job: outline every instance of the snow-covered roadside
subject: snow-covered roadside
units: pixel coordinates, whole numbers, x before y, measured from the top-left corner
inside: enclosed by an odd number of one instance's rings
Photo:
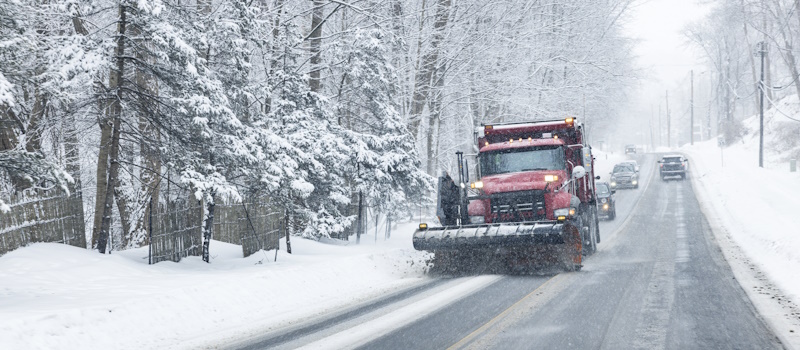
[[[721,154],[715,140],[695,144],[681,149],[690,159],[690,173],[698,199],[721,246],[739,281],[761,313],[770,323],[788,348],[800,348],[800,263],[800,205],[800,173],[790,173],[788,163],[773,152],[768,153],[766,168],[758,168],[758,135],[755,128],[758,119],[750,118],[744,124],[751,131],[743,140],[724,149]],[[779,128],[767,127],[766,139],[777,137]],[[770,121],[780,125],[780,118],[773,115]]]
[[[339,246],[298,239],[292,241],[293,255],[285,254],[285,245],[279,253],[277,262],[273,262],[274,252],[259,253],[245,259],[241,257],[241,247],[212,241],[212,264],[206,264],[195,257],[185,259],[180,263],[163,262],[149,267],[146,248],[106,255],[61,244],[35,244],[0,256],[0,348],[9,349],[98,348],[195,348],[226,339],[235,339],[287,325],[427,281],[424,275],[426,254],[413,250],[410,239],[416,224],[406,224],[395,230],[390,241],[370,236],[362,237],[362,245]]]
[[[609,182],[610,174],[613,169],[614,165],[631,159],[627,156],[620,153],[615,153],[605,152],[598,149],[593,149],[592,152],[595,159],[595,176],[601,176],[600,181]]]

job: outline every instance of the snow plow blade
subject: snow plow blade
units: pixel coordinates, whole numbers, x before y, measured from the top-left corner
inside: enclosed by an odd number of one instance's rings
[[[439,250],[468,250],[472,248],[487,248],[496,247],[501,248],[528,247],[532,245],[547,244],[565,244],[564,229],[565,223],[555,221],[541,222],[542,221],[532,222],[506,223],[439,227],[424,229],[418,229],[413,235],[413,245],[416,250],[434,251]]]
[[[534,222],[520,222],[425,228],[418,229],[413,235],[413,245],[416,250],[435,252],[434,266],[444,271],[457,271],[465,265],[475,264],[472,260],[487,259],[486,264],[500,264],[513,268],[528,266],[562,264],[567,271],[580,270],[582,261],[582,242],[578,229],[570,222],[548,221],[538,221]]]

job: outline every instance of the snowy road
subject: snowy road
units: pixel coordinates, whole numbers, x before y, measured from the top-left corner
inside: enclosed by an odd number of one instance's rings
[[[621,190],[617,191],[618,219],[601,224],[603,239],[597,254],[585,259],[583,271],[552,276],[482,276],[435,280],[412,291],[397,294],[356,309],[351,316],[332,317],[305,325],[306,332],[269,336],[234,346],[247,349],[305,347],[309,348],[430,349],[455,348],[483,349],[534,348],[550,349],[695,348],[737,348],[770,349],[783,347],[758,315],[735,279],[717,246],[695,198],[690,181],[659,181],[653,155],[637,156],[641,166],[643,185],[637,190]]]

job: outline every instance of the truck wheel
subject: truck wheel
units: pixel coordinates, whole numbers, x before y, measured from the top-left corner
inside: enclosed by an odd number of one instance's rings
[[[588,256],[593,254],[596,252],[597,236],[596,213],[594,210],[590,209],[586,213],[589,217],[585,217],[582,219],[580,224],[583,240],[582,254]]]
[[[595,229],[595,245],[600,243],[601,241],[600,237],[599,220],[599,214],[597,211],[596,206],[593,212],[595,220],[594,219]],[[597,250],[595,246],[595,251]]]

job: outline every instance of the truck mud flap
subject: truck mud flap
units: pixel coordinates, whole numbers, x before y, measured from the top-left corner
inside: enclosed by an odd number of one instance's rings
[[[565,223],[553,221],[545,222],[529,222],[440,227],[418,230],[413,235],[413,245],[416,250],[433,251],[483,249],[490,248],[501,248],[505,249],[524,248],[539,245],[564,244],[572,241],[569,237],[565,237]]]

